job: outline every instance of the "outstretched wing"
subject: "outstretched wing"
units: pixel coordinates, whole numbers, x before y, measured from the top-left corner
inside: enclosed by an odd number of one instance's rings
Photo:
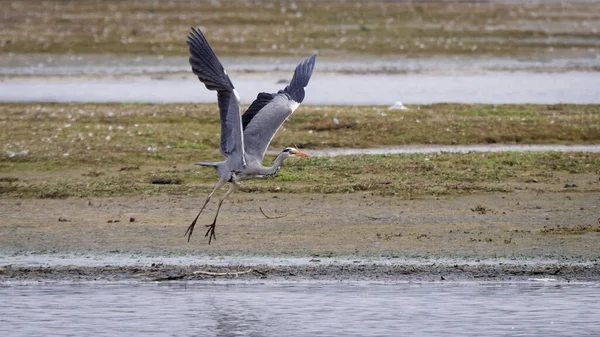
[[[198,76],[199,80],[204,83],[207,89],[217,91],[218,101],[221,123],[221,137],[220,148],[223,156],[232,159],[239,159],[239,165],[245,165],[244,152],[244,142],[240,112],[239,97],[229,77],[199,28],[192,28],[187,40],[190,52],[189,62],[192,67],[193,73]]]
[[[259,93],[256,99],[242,116],[242,121],[245,144],[245,152],[248,159],[261,163],[265,153],[273,137],[284,122],[295,110],[302,102],[305,96],[304,88],[306,87],[310,79],[315,64],[316,54],[305,60],[296,67],[292,80],[284,89],[275,94],[265,93]]]

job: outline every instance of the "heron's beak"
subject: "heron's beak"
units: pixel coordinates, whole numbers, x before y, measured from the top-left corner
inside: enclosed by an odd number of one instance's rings
[[[306,153],[299,151],[297,151],[293,154],[296,156],[300,157],[311,158],[309,157],[311,156]]]

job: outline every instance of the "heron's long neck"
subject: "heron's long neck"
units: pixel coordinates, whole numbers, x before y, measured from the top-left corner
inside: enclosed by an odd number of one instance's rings
[[[263,167],[261,170],[260,174],[266,176],[271,176],[276,174],[280,168],[282,164],[287,157],[285,153],[283,152],[276,157],[273,166],[269,167]]]

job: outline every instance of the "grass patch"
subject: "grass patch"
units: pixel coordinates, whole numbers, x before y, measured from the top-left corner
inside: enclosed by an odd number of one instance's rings
[[[174,147],[182,149],[188,149],[205,150],[210,148],[208,145],[200,143],[193,143],[185,142],[183,143],[178,144]]]
[[[210,41],[219,41],[213,44],[218,55],[255,56],[307,55],[316,50],[325,55],[370,54],[377,55],[399,55],[411,57],[464,55],[468,56],[487,55],[509,56],[526,55],[539,56],[597,48],[593,41],[600,37],[600,32],[588,27],[600,19],[600,5],[595,3],[570,3],[566,6],[560,3],[523,4],[462,2],[433,2],[429,3],[365,1],[332,2],[298,1],[291,2],[205,1],[171,1],[167,3],[144,1],[93,1],[79,2],[22,0],[8,4],[0,10],[3,15],[2,29],[0,33],[0,53],[40,53],[156,55],[187,55],[185,37],[190,27],[199,25],[205,30]],[[561,40],[549,52],[548,39]]]
[[[47,171],[91,166],[97,170],[118,165],[126,167],[219,160],[220,124],[214,104],[39,104],[0,104],[0,125],[10,131],[0,134],[0,173],[31,171]],[[528,144],[600,144],[600,105],[484,105],[438,104],[411,107],[408,111],[392,110],[379,106],[368,107],[304,106],[289,119],[273,140],[271,149],[281,149],[293,145],[305,149],[334,148],[338,147],[361,148],[401,145],[436,144],[485,144],[489,143]],[[422,162],[418,169],[426,168]],[[339,124],[333,122],[335,117]]]
[[[426,196],[459,195],[483,192],[509,192],[521,189],[530,189],[542,193],[546,191],[563,191],[564,181],[575,181],[584,188],[568,189],[571,194],[579,191],[600,192],[598,177],[600,173],[600,154],[520,153],[510,152],[506,153],[492,153],[368,156],[353,156],[303,159],[292,165],[288,162],[273,179],[260,179],[245,183],[243,191],[249,193],[260,192],[315,193],[346,193],[363,192],[407,198]],[[36,178],[35,174],[6,185],[1,194],[24,197],[47,198],[84,197],[153,194],[195,195],[209,192],[217,179],[214,169],[183,168],[158,168],[119,172],[118,167],[111,168],[106,174],[96,176],[78,175],[63,171],[52,172],[51,178]],[[525,183],[532,176],[537,176],[538,184]]]
[[[37,104],[0,104],[0,126],[9,131],[0,134],[0,194],[26,197],[53,198],[170,193],[183,195],[208,191],[216,181],[215,170],[191,166],[194,161],[220,161],[220,122],[214,104]],[[562,190],[568,183],[570,192],[599,190],[600,154],[588,153],[510,153],[429,154],[354,156],[289,160],[274,179],[258,180],[247,184],[246,192],[267,191],[334,193],[368,192],[409,198],[427,195],[451,195],[482,192],[509,192],[517,189]],[[361,148],[401,145],[436,144],[486,144],[490,138],[502,143],[600,144],[600,105],[484,105],[438,104],[424,106],[411,106],[409,111],[388,110],[384,107],[366,107],[306,106],[291,117],[273,140],[271,148],[276,150],[295,145],[306,150],[338,147]],[[274,155],[266,155],[265,165],[272,163]],[[333,127],[335,117],[345,127]]]

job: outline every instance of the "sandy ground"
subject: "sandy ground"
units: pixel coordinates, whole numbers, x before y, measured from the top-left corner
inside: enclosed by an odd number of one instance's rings
[[[471,280],[475,279],[516,280],[535,278],[561,278],[565,280],[600,280],[600,232],[557,234],[542,233],[542,229],[596,224],[600,219],[600,194],[570,191],[542,194],[524,191],[502,194],[479,194],[457,197],[430,197],[414,200],[376,196],[366,193],[338,194],[277,194],[239,193],[224,203],[217,227],[217,240],[208,246],[202,225],[210,223],[216,209],[215,200],[200,218],[199,226],[190,243],[182,235],[205,197],[145,196],[94,199],[0,199],[0,255],[9,256],[76,253],[86,255],[121,254],[143,254],[156,257],[157,264],[133,266],[32,266],[3,263],[0,267],[0,281],[55,280],[160,280],[229,278],[291,280],[319,279],[416,280]],[[241,256],[284,256],[306,259],[303,265],[220,266],[203,263],[199,265],[165,265],[159,262],[164,256],[209,257],[225,260]],[[287,215],[278,219],[266,219],[260,211],[259,206],[269,215]],[[321,259],[333,259],[334,263],[321,263]],[[192,274],[199,269],[210,273]]]

